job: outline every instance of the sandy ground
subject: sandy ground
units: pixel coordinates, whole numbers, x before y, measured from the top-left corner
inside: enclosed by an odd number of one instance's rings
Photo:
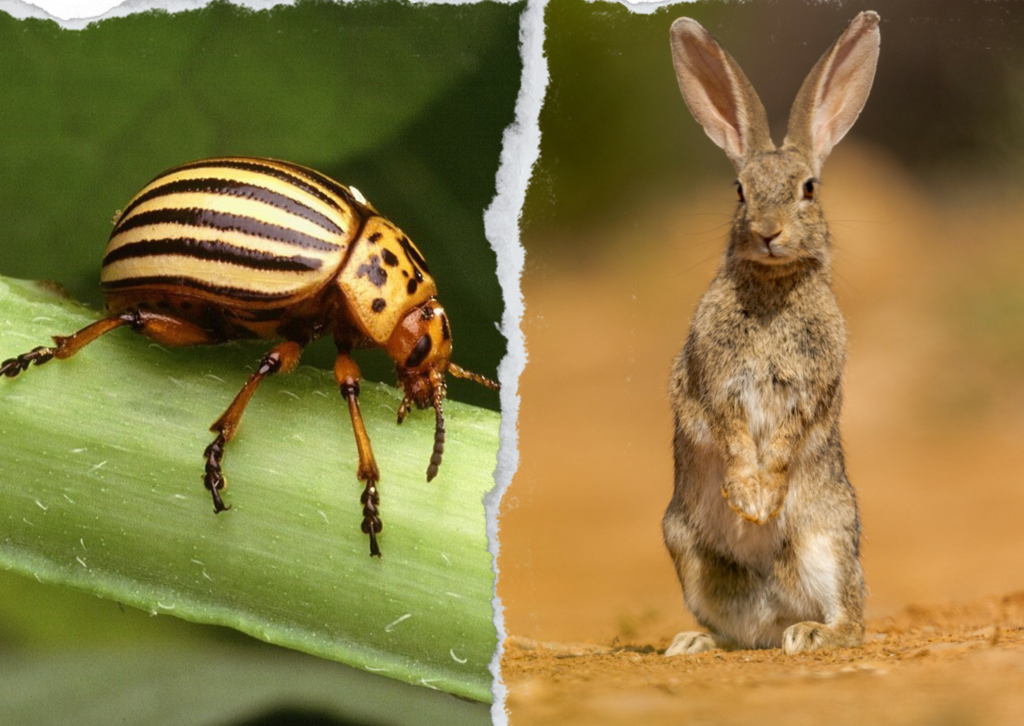
[[[508,643],[503,672],[513,688],[508,704],[513,724],[589,723],[594,724],[821,724],[1021,724],[1024,711],[1024,592],[1006,597],[983,600],[965,607],[911,608],[897,617],[871,621],[864,647],[830,653],[788,657],[778,650],[746,651],[667,658],[661,653],[669,642],[664,638],[652,644],[626,646],[558,645],[513,638]]]
[[[548,251],[566,241],[527,235],[528,267],[524,282],[528,363],[520,385],[520,469],[503,501],[499,587],[510,639],[504,665],[512,723],[818,723],[814,714],[843,713],[844,723],[1024,723],[1024,631],[1020,631],[1024,584],[1024,373],[1024,248],[1017,241],[1024,214],[1024,192],[1001,187],[964,186],[970,193],[926,191],[883,157],[852,143],[836,152],[825,171],[823,197],[836,241],[835,289],[848,320],[849,352],[842,423],[848,470],[857,490],[864,531],[862,558],[868,584],[869,639],[864,647],[838,654],[789,658],[774,650],[666,659],[660,654],[677,631],[694,628],[661,538],[660,519],[671,494],[671,423],[666,391],[670,361],[683,343],[696,302],[714,273],[733,204],[728,180],[684,204],[656,205],[614,228],[580,232],[575,259]]]

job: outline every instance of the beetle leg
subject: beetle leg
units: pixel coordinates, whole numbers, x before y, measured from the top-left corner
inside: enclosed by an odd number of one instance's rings
[[[226,444],[234,437],[242,415],[257,388],[264,378],[279,372],[288,372],[295,368],[298,363],[304,346],[296,341],[287,341],[277,345],[262,358],[256,371],[250,375],[243,387],[226,410],[209,429],[218,435],[204,451],[205,465],[204,484],[211,493],[215,513],[228,509],[219,493],[227,485],[222,470],[222,461]]]
[[[412,399],[409,393],[405,392],[403,399],[397,411],[397,423],[400,424],[404,421],[410,410]]]
[[[101,336],[119,327],[126,325],[154,340],[172,345],[188,345],[220,342],[218,338],[194,324],[170,316],[139,310],[131,310],[107,317],[95,322],[68,336],[52,336],[56,345],[52,347],[40,346],[28,352],[0,363],[0,376],[14,377],[24,371],[32,364],[40,365],[52,359],[67,359]]]
[[[341,393],[348,403],[349,411],[356,442],[359,460],[357,478],[365,483],[364,490],[361,496],[363,511],[362,531],[370,536],[370,556],[381,556],[376,535],[382,531],[382,521],[379,515],[380,498],[377,486],[380,476],[358,403],[360,373],[357,365],[347,353],[340,351],[335,363],[335,376]]]

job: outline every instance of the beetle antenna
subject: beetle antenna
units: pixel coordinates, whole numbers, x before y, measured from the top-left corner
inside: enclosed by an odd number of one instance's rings
[[[434,446],[426,476],[428,482],[432,480],[437,474],[443,455],[445,440],[445,436],[444,419],[442,409],[442,400],[444,393],[443,387],[436,387],[433,392],[433,406],[436,414],[435,437]]]
[[[467,370],[453,363],[449,363],[447,367],[448,372],[457,377],[470,380],[493,390],[500,390],[500,384],[485,377]]]

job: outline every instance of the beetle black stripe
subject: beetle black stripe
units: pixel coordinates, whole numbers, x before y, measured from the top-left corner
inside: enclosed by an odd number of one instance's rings
[[[359,225],[355,232],[351,238],[357,242],[363,239],[363,234],[368,222],[374,217],[379,216],[373,213],[371,213],[359,218]],[[350,259],[359,245],[360,244],[354,243],[349,245],[345,252],[344,258],[339,269],[344,269],[348,264]]]
[[[205,178],[201,179],[183,179],[174,181],[152,188],[134,199],[122,213],[120,218],[127,218],[136,207],[144,202],[167,195],[178,193],[203,193],[232,196],[262,202],[300,217],[332,233],[340,236],[344,234],[343,230],[329,218],[313,209],[287,196],[263,187],[235,180],[219,178]]]
[[[142,288],[159,285],[180,286],[191,288],[212,294],[242,301],[265,302],[288,299],[293,293],[268,293],[226,286],[213,285],[207,282],[188,277],[169,275],[165,276],[139,276],[101,282],[101,288],[105,291],[123,290],[137,287]]]
[[[333,251],[339,249],[339,245],[325,241],[304,233],[284,227],[267,223],[251,217],[220,212],[198,208],[166,208],[138,213],[120,222],[116,228],[114,234],[150,225],[165,224],[172,224],[201,227],[227,231],[235,231],[307,249],[326,251]]]
[[[217,159],[186,164],[175,168],[171,172],[188,169],[203,168],[219,168],[236,169],[260,173],[288,183],[301,189],[311,194],[335,209],[339,211],[345,211],[341,204],[335,199],[313,184],[308,183],[311,178],[303,169],[287,162],[277,162],[288,169],[286,170],[254,158],[252,159]],[[346,193],[341,196],[345,202],[349,202],[351,195]]]
[[[416,266],[420,268],[424,272],[429,273],[429,269],[425,260],[406,235],[402,235],[399,240],[399,242],[403,249]]]
[[[322,261],[317,258],[298,256],[285,257],[268,252],[239,247],[216,241],[183,238],[145,240],[121,246],[113,249],[104,257],[103,264],[105,266],[120,260],[156,255],[182,255],[197,259],[211,260],[255,269],[281,271],[302,272],[317,270],[322,266]]]
[[[353,206],[363,207],[364,205],[358,202],[352,194],[351,191],[329,177],[315,170],[307,169],[297,168],[295,173],[299,173],[324,185],[334,193],[341,197],[349,204]]]

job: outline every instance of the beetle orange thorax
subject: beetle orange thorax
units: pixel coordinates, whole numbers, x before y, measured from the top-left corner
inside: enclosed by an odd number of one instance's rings
[[[373,344],[384,346],[409,313],[436,295],[436,287],[421,253],[403,232],[387,220],[371,212],[354,240],[347,259],[337,278],[337,283],[347,303],[353,321]]]
[[[432,405],[436,390],[444,395],[444,374],[448,367],[452,348],[450,327],[444,310],[436,299],[432,298],[421,305],[411,310],[402,318],[384,347],[388,355],[395,361],[399,377],[408,397],[420,408]]]

